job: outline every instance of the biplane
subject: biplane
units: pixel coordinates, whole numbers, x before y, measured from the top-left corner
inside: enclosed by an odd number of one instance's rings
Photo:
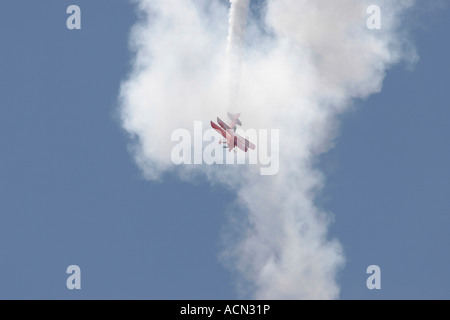
[[[242,122],[239,120],[240,114],[235,114],[227,113],[228,117],[231,119],[231,123],[228,125],[223,121],[219,118],[217,118],[218,125],[211,120],[211,125],[213,129],[214,129],[224,137],[225,141],[220,140],[219,144],[224,144],[224,148],[228,148],[230,152],[236,147],[246,152],[250,149],[255,150],[255,145],[248,140],[235,133],[237,125],[242,126]]]

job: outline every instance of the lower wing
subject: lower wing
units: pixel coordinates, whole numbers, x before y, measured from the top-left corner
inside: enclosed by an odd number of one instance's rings
[[[213,122],[211,120],[211,125],[213,129],[214,129],[222,135],[227,141],[229,151],[233,150],[236,145],[236,137],[232,135],[228,134],[228,136],[227,137],[227,132],[224,130],[219,126]]]
[[[219,126],[212,121],[211,122],[211,127],[221,134],[224,138],[227,138],[227,135],[225,131]]]
[[[245,152],[247,152],[249,148],[250,149],[255,150],[256,146],[248,140],[238,135],[236,135],[236,140],[235,138],[236,146]]]

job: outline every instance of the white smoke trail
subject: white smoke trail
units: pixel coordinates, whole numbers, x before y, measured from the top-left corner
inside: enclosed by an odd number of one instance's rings
[[[230,111],[234,112],[239,86],[240,77],[241,59],[244,41],[250,0],[230,0],[231,4],[229,14],[229,29],[227,41],[227,54],[229,93],[229,97]]]
[[[192,179],[192,173],[204,174],[213,181],[219,181],[236,191],[239,211],[231,220],[229,231],[222,257],[232,269],[238,271],[243,289],[256,298],[334,299],[340,294],[335,278],[345,259],[338,241],[328,239],[327,231],[330,215],[318,209],[314,201],[325,179],[315,167],[315,157],[331,148],[337,129],[336,116],[347,109],[353,98],[364,98],[380,90],[387,69],[405,57],[405,36],[400,33],[401,15],[412,1],[377,1],[383,9],[382,31],[373,32],[366,27],[366,9],[372,1],[350,0],[269,0],[263,23],[266,32],[252,31],[252,45],[247,45],[245,57],[242,61],[240,88],[237,102],[247,128],[280,128],[280,170],[277,176],[258,176],[259,171],[252,167],[220,166],[184,166],[175,168],[171,161],[171,132],[178,128],[191,128],[194,120],[209,120],[228,111],[228,87],[226,72],[227,7],[219,0],[140,0],[138,10],[146,16],[133,30],[132,45],[136,53],[133,71],[121,89],[121,111],[124,128],[135,138],[134,153],[137,162],[148,179],[159,179],[164,172],[177,171],[183,179]],[[241,43],[245,15],[240,15],[234,32],[230,32],[231,43]]]

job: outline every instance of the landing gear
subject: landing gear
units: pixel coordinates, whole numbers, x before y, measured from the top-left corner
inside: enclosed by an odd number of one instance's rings
[[[224,141],[219,141],[219,144],[223,144],[224,145],[223,148],[225,148],[225,149],[229,147],[225,144],[228,142]]]

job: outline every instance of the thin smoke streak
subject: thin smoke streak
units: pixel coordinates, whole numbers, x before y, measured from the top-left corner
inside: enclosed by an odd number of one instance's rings
[[[230,110],[234,112],[236,109],[237,96],[239,91],[240,74],[243,46],[245,38],[247,19],[250,0],[230,0],[229,23],[229,28],[227,40],[227,65],[229,88],[229,100]]]

